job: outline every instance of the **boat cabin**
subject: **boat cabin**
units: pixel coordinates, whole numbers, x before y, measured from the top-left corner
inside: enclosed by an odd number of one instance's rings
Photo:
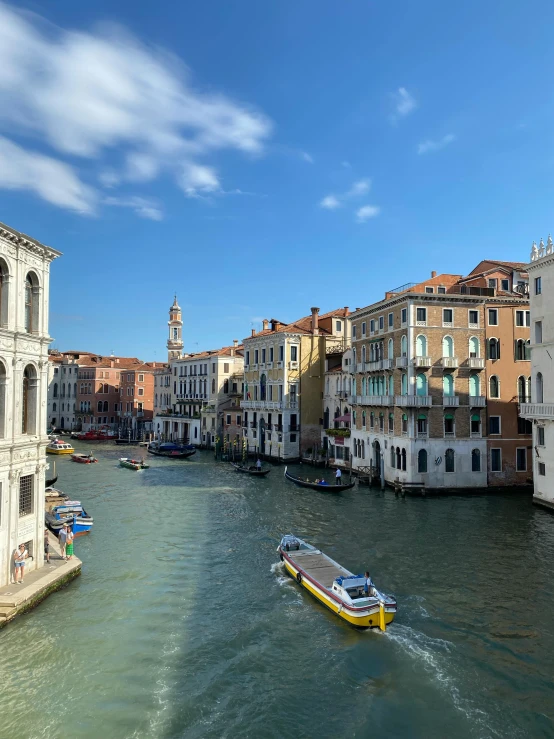
[[[331,590],[344,600],[353,602],[362,600],[371,600],[365,592],[365,587],[366,581],[364,577],[360,576],[352,576],[348,577],[337,577],[333,582]]]
[[[310,547],[303,542],[298,539],[294,536],[290,535],[287,535],[282,538],[280,546],[282,550],[289,551],[296,551],[312,549],[312,547]]]

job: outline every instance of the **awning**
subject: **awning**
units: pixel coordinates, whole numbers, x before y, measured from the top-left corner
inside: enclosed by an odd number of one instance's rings
[[[336,417],[332,420],[334,421],[341,422],[346,422],[350,423],[351,421],[351,414],[349,413],[342,416]]]

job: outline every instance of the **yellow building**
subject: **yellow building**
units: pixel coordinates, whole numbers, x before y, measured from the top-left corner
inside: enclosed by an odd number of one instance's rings
[[[243,412],[243,434],[250,450],[283,459],[297,459],[310,448],[314,449],[321,445],[322,411],[322,396],[324,385],[326,348],[332,344],[345,344],[349,339],[349,323],[346,319],[350,311],[346,307],[321,315],[318,308],[312,308],[310,315],[288,324],[273,319],[263,321],[263,329],[244,340],[244,400],[240,401]]]

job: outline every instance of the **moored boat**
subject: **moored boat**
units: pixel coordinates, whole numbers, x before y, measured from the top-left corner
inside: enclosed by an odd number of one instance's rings
[[[71,528],[75,537],[83,535],[90,532],[93,524],[93,518],[86,513],[80,501],[64,500],[58,505],[56,498],[47,498],[45,514],[45,524],[57,535],[66,522]]]
[[[53,477],[45,479],[45,487],[47,488],[54,485],[58,479],[58,475],[56,473],[56,464],[54,460],[53,465]],[[46,468],[47,472],[49,471],[49,463]]]
[[[254,466],[247,467],[231,462],[231,464],[237,472],[244,473],[254,476],[264,476],[268,474],[272,470],[269,468],[265,469],[258,469]]]
[[[46,452],[50,454],[62,455],[65,454],[73,454],[75,450],[70,443],[60,441],[59,439],[55,439],[48,444],[46,448]]]
[[[337,484],[328,483],[324,480],[317,482],[312,482],[306,479],[294,476],[287,472],[289,468],[285,467],[284,474],[286,478],[294,483],[298,486],[318,490],[326,490],[330,492],[339,492],[353,488],[355,485],[355,481],[345,484],[335,485]]]
[[[120,458],[120,466],[130,469],[136,470],[147,469],[150,467],[142,460],[138,459],[124,458]]]
[[[83,464],[89,464],[98,462],[98,459],[93,456],[92,453],[87,455],[87,454],[76,453],[71,456],[72,461]]]
[[[395,597],[381,593],[373,584],[366,593],[366,578],[362,575],[355,575],[343,567],[319,550],[294,535],[284,535],[279,545],[278,552],[288,574],[322,603],[344,620],[358,628],[380,628],[383,632],[394,619],[397,609]]]
[[[184,459],[196,454],[196,448],[192,445],[181,445],[171,442],[165,442],[161,443],[153,442],[148,445],[147,450],[149,453],[157,456],[168,457],[175,459]]]

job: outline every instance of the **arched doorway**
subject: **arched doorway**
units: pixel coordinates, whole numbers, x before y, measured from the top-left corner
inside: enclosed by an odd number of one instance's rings
[[[380,472],[381,458],[381,453],[380,444],[378,440],[374,440],[374,464],[378,472]]]
[[[60,426],[63,430],[64,426],[64,417],[62,416],[60,420]]]

